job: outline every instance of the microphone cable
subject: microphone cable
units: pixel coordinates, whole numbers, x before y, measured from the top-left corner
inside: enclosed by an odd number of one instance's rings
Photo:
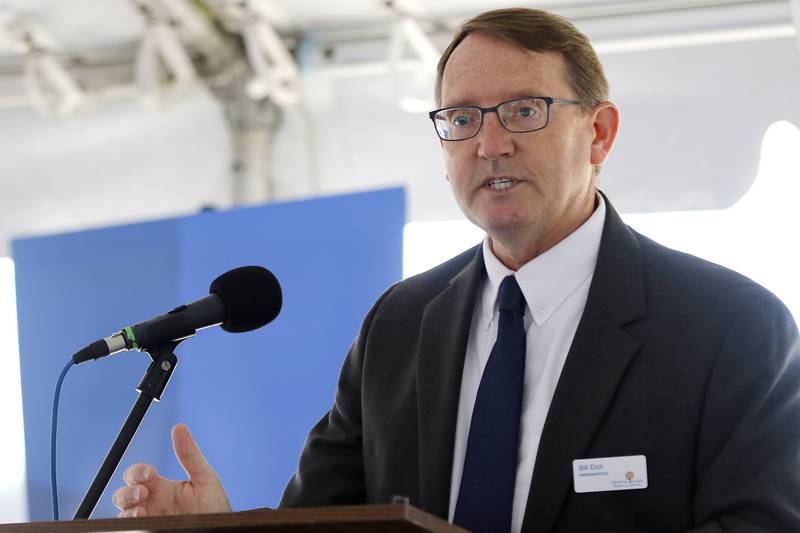
[[[61,389],[65,377],[70,368],[75,365],[71,358],[63,369],[58,379],[54,392],[53,407],[51,423],[51,480],[52,502],[54,520],[58,522],[59,518],[58,490],[57,485],[56,458],[57,427],[58,409]]]

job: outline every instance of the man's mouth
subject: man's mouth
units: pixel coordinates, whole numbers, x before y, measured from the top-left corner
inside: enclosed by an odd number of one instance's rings
[[[504,190],[509,188],[514,184],[513,180],[506,178],[495,178],[497,179],[492,179],[487,182],[486,186],[493,190]]]

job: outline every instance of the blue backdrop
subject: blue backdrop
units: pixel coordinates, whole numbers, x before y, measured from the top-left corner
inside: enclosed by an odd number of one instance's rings
[[[109,496],[121,483],[122,470],[136,462],[151,462],[167,477],[185,477],[172,452],[169,432],[173,423],[186,422],[228,490],[234,510],[276,505],[285,484],[295,468],[307,431],[331,405],[342,359],[372,301],[401,276],[404,199],[402,188],[382,191],[262,206],[62,235],[16,240],[13,245],[16,274],[27,473],[31,520],[51,520],[49,484],[49,436],[52,393],[58,374],[73,353],[89,342],[207,294],[210,281],[225,270],[255,263],[269,268],[282,283],[284,308],[275,322],[255,332],[229,335],[218,328],[203,331],[177,348],[178,365],[160,403],[154,402],[92,518],[116,516]],[[135,388],[148,366],[149,356],[138,352],[124,353],[71,368],[63,387],[59,422],[58,462],[61,518],[71,518],[136,398]]]

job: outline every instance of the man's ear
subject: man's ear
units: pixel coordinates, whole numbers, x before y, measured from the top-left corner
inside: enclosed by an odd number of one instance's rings
[[[593,118],[593,125],[594,135],[590,150],[590,161],[592,165],[598,166],[604,163],[611,151],[616,138],[619,126],[619,110],[613,103],[606,101],[596,105],[592,112]]]

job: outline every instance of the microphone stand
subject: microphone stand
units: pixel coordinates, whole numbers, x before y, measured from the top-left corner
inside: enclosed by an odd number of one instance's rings
[[[88,519],[109,482],[153,400],[159,401],[177,363],[177,359],[173,351],[181,341],[170,341],[159,346],[152,348],[147,351],[151,358],[152,362],[137,388],[139,396],[121,429],[76,512],[73,519]]]

